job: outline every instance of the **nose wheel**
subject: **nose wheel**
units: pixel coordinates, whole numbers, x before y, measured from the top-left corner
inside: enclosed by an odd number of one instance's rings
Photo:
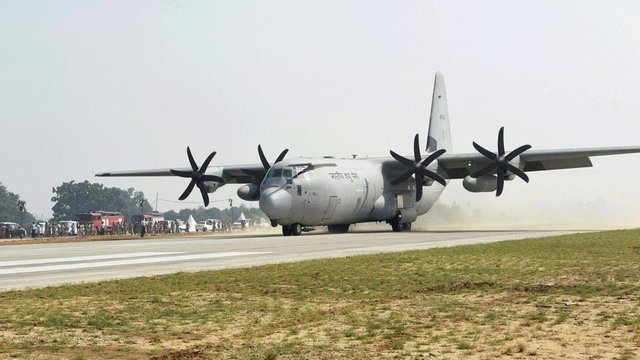
[[[282,232],[284,236],[297,236],[301,235],[302,231],[302,227],[300,224],[296,223],[295,224],[289,225],[282,225]]]

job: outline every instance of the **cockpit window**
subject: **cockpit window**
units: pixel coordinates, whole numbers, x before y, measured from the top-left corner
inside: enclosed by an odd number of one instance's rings
[[[274,169],[271,173],[270,177],[281,177],[282,175],[283,170],[281,169]]]
[[[288,178],[286,179],[291,179],[293,175],[291,169],[285,169],[283,173],[284,173],[284,177]]]

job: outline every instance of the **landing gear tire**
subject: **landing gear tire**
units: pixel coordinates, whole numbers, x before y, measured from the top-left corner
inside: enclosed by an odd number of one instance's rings
[[[291,227],[287,225],[282,225],[282,232],[284,236],[292,236]]]
[[[345,224],[341,225],[329,225],[328,228],[329,233],[344,233],[348,232],[350,225],[351,224]]]
[[[302,228],[300,224],[296,223],[290,226],[291,235],[296,236],[297,236],[301,235],[302,231]]]
[[[403,229],[404,228],[403,225],[396,220],[392,220],[394,221],[391,221],[391,225],[393,232],[401,232]]]
[[[390,223],[394,232],[410,231],[412,226],[412,223],[402,223],[397,220],[399,219],[395,219],[390,222]]]

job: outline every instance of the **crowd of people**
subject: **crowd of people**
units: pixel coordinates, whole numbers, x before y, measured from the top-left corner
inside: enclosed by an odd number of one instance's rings
[[[26,230],[18,226],[15,226],[21,230],[12,229],[9,225],[0,225],[0,239],[4,239],[28,237],[34,238],[43,237],[58,237],[79,236],[83,237],[109,234],[114,235],[121,235],[134,234],[134,226],[129,224],[122,224],[118,223],[106,228],[103,224],[96,226],[91,223],[84,223],[73,221],[66,221],[58,222],[50,221],[48,222],[33,222]]]
[[[147,235],[170,234],[177,234],[183,232],[193,232],[197,229],[192,229],[189,224],[178,220],[163,220],[161,221],[146,221],[122,223],[117,223],[107,227],[103,222],[98,226],[91,222],[63,221],[57,222],[53,221],[45,222],[33,222],[26,230],[16,225],[21,231],[17,231],[0,223],[0,239],[21,238],[24,236],[33,238],[44,237],[59,237],[78,236],[83,237],[103,235]],[[212,231],[232,231],[232,224],[229,222],[222,222]]]

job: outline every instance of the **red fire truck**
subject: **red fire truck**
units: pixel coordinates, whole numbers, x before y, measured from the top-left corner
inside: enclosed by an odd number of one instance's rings
[[[99,234],[109,233],[113,231],[114,226],[119,224],[124,226],[125,222],[124,215],[120,212],[96,211],[98,212],[82,213],[76,215],[76,220],[81,223],[86,225],[88,224],[94,227]]]

